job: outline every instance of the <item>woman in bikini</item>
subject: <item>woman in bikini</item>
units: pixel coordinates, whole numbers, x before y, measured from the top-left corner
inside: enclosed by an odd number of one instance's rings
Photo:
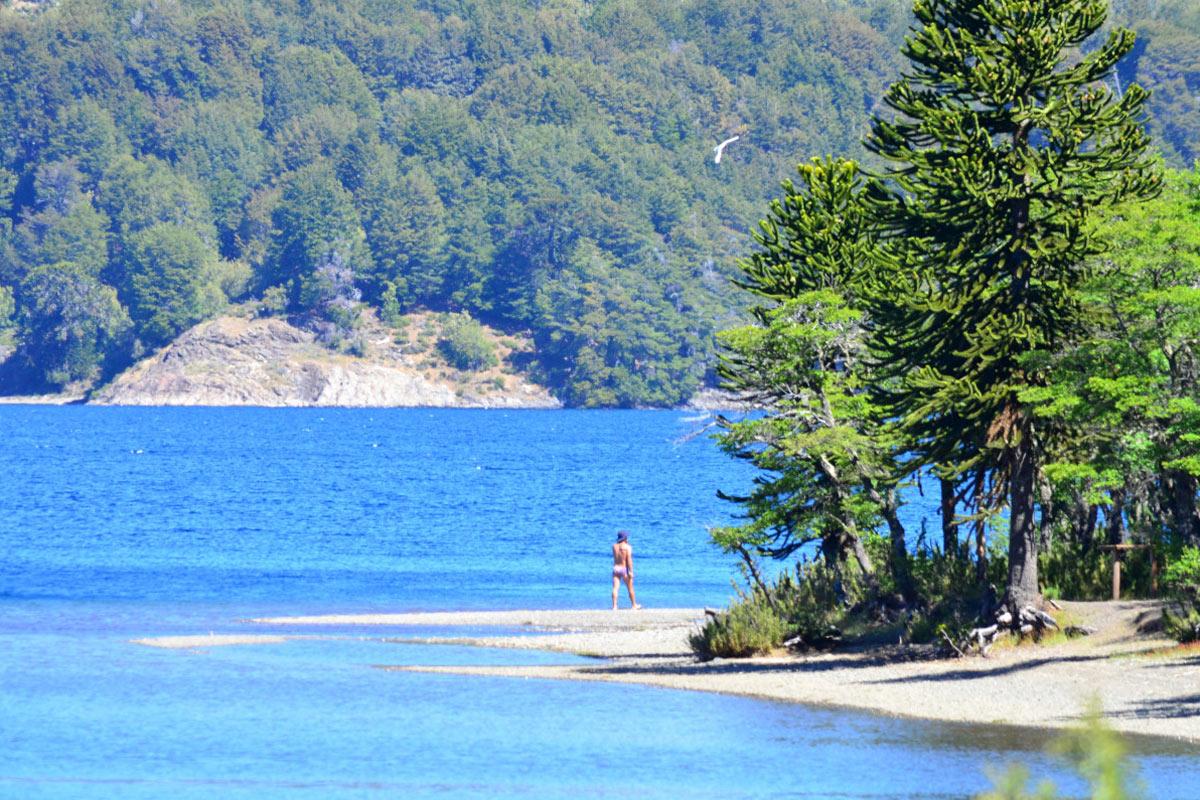
[[[622,580],[626,585],[632,608],[636,610],[642,608],[636,603],[633,584],[632,549],[628,542],[628,533],[624,531],[619,531],[616,542],[612,546],[613,561],[612,578],[612,609],[617,611],[619,586]]]

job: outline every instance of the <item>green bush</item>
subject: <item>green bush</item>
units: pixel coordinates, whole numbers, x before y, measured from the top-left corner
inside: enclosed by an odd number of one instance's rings
[[[285,314],[288,304],[287,292],[284,286],[273,286],[264,290],[261,302],[261,310],[260,312],[262,316],[282,316]]]
[[[783,644],[788,630],[786,623],[770,605],[766,597],[759,593],[732,605],[729,610],[709,620],[701,630],[688,638],[694,652],[703,659],[722,657],[747,657],[767,653]]]
[[[1200,548],[1194,547],[1183,547],[1176,556],[1171,557],[1163,574],[1163,585],[1169,591],[1175,591],[1184,590],[1188,587],[1200,587]]]
[[[385,325],[397,329],[404,328],[405,318],[398,297],[397,288],[394,283],[388,282],[381,295],[379,318]]]
[[[779,647],[790,637],[797,637],[810,645],[839,635],[838,627],[843,622],[848,603],[866,595],[860,583],[853,575],[840,575],[823,562],[798,563],[793,571],[784,572],[770,586],[758,586],[749,593],[741,592],[738,600],[724,613],[708,621],[702,630],[691,638],[692,649],[700,658],[729,657],[747,657],[768,652]],[[743,564],[744,577],[749,581],[752,576]]]
[[[1085,547],[1077,543],[1056,539],[1048,550],[1039,554],[1039,574],[1047,596],[1072,600],[1108,600],[1112,595],[1113,552],[1096,545]],[[1122,595],[1130,597],[1150,597],[1151,575],[1149,552],[1143,549],[1125,553],[1122,562]]]
[[[487,337],[482,326],[465,313],[449,315],[443,325],[442,335],[438,342],[438,347],[448,362],[457,369],[463,371],[477,371],[496,366],[498,362],[495,352],[495,346]]]
[[[1195,594],[1181,596],[1164,604],[1163,615],[1163,622],[1164,630],[1168,636],[1182,643],[1187,643],[1200,641],[1200,605]]]
[[[1171,598],[1164,607],[1163,617],[1164,629],[1167,634],[1181,643],[1200,642],[1200,548],[1184,547],[1171,557],[1163,574],[1163,587]]]

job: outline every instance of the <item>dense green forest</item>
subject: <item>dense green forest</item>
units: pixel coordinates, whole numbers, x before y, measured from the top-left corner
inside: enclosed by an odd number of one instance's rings
[[[894,639],[938,640],[960,655],[1006,634],[1040,637],[1058,625],[1042,598],[1102,599],[1120,585],[1114,559],[1126,559],[1124,591],[1145,597],[1167,590],[1165,629],[1184,641],[1200,640],[1200,169],[1166,169],[1152,141],[1147,90],[1114,78],[1139,46],[1134,30],[1109,25],[1107,0],[916,0],[916,25],[900,50],[909,65],[885,93],[863,144],[879,160],[865,166],[849,158],[813,158],[771,203],[736,283],[755,300],[750,324],[724,331],[721,373],[727,385],[757,401],[764,413],[719,420],[721,447],[760,469],[750,488],[727,497],[741,507],[742,522],[711,531],[715,542],[742,560],[751,591],[726,614],[711,620],[693,644],[704,655],[743,655],[793,641],[816,645],[847,626]],[[916,490],[940,499],[941,530],[931,537],[905,526],[903,503]],[[758,558],[793,558],[802,560],[772,583],[765,579]]]
[[[63,0],[3,3],[0,13],[0,351],[10,354],[0,375],[3,392],[85,385],[103,379],[233,302],[254,301],[316,331],[331,347],[362,348],[354,330],[360,309],[371,305],[387,320],[414,308],[464,312],[507,331],[531,331],[537,351],[531,371],[572,405],[662,405],[678,403],[715,375],[715,332],[742,318],[746,304],[728,284],[760,209],[799,162],[827,151],[870,160],[860,142],[889,82],[900,73],[899,46],[912,19],[908,0],[602,0],[421,0],[218,0]],[[1154,139],[1168,162],[1183,167],[1200,154],[1200,10],[1186,0],[1124,0],[1111,22],[1131,24],[1140,37],[1111,80],[1117,90],[1136,81],[1154,91],[1146,108]],[[742,137],[714,164],[712,147],[734,134]]]

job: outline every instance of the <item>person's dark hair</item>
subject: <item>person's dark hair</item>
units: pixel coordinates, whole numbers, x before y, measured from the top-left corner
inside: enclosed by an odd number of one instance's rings
[[[617,533],[617,543],[627,541],[629,535],[627,531],[622,530]]]

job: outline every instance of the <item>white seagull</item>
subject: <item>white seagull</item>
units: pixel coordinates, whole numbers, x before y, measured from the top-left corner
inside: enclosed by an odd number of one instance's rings
[[[720,144],[713,148],[715,154],[713,163],[720,164],[724,149],[729,145],[737,141],[741,138],[740,135],[736,135],[723,141]]]

